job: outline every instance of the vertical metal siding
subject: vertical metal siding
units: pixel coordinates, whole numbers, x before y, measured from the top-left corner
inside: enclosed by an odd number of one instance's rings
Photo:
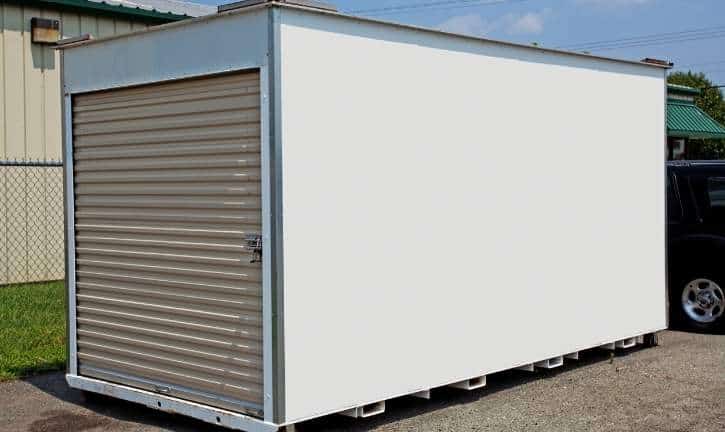
[[[260,415],[263,401],[261,263],[253,262],[246,240],[249,235],[261,235],[260,158],[260,101],[259,72],[210,77],[80,95],[74,98],[73,115],[78,332],[79,374],[141,387],[216,406]]]
[[[61,101],[59,52],[49,45],[33,44],[31,40],[30,21],[33,16],[60,20],[64,38],[79,36],[83,33],[90,33],[95,37],[108,36],[146,28],[147,23],[94,15],[88,15],[66,10],[39,8],[17,4],[0,2],[0,159],[60,160],[61,156],[61,130],[60,119]]]
[[[63,36],[67,38],[90,32],[95,37],[112,35],[146,28],[147,24],[97,15],[87,15],[68,10],[42,8],[0,1],[0,160],[61,160],[61,116],[60,53],[51,46],[31,43],[31,18],[38,17],[60,20]],[[62,224],[36,223],[28,220],[27,215],[45,211],[38,206],[46,206],[48,213],[52,213],[51,206],[59,206],[62,198],[39,200],[41,195],[61,188],[60,184],[47,184],[43,189],[32,183],[21,170],[15,170],[11,178],[0,178],[0,227],[15,226],[13,230],[0,229],[0,261],[5,258],[5,268],[0,268],[0,284],[59,279],[63,277],[62,272],[43,272],[36,269],[47,262],[50,268],[62,268],[63,255],[55,253],[62,248],[58,243],[48,247],[46,242],[52,239],[62,240]],[[12,208],[8,207],[12,197],[18,194],[25,196],[24,201],[16,198],[11,202],[23,204]],[[9,185],[22,185],[21,190],[11,189]],[[7,271],[10,267],[19,271]]]

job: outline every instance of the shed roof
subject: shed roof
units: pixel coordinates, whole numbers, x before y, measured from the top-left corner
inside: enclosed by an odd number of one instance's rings
[[[687,101],[673,100],[669,100],[667,104],[667,121],[668,135],[674,137],[701,138],[725,138],[725,128],[698,107],[693,103]]]
[[[178,0],[31,0],[37,3],[77,8],[92,11],[136,16],[146,18],[172,21],[212,14],[216,13],[216,7]]]

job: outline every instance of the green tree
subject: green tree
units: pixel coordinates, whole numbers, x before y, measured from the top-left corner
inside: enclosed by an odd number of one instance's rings
[[[713,88],[713,82],[708,79],[704,73],[688,71],[689,72],[677,72],[671,73],[668,77],[668,83],[683,85],[695,88],[701,89],[701,94],[695,98],[696,105],[721,124],[725,125],[725,101],[720,88]],[[688,150],[688,157],[692,159],[725,159],[725,140],[692,140]]]

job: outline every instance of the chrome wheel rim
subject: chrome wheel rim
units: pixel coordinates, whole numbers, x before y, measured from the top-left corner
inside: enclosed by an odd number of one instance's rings
[[[704,278],[699,278],[687,283],[682,294],[681,301],[683,309],[689,318],[699,323],[710,323],[721,317],[725,308],[725,298],[722,288],[712,280]]]

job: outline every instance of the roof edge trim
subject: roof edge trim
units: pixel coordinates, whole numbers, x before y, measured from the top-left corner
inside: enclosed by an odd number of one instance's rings
[[[245,7],[228,10],[218,13],[152,27],[138,32],[134,32],[124,35],[117,35],[92,40],[80,45],[74,45],[66,48],[74,48],[78,46],[86,46],[124,37],[131,35],[163,30],[179,25],[187,25],[199,22],[237,14],[248,13],[261,9],[272,8],[290,9],[307,13],[332,16],[354,21],[363,22],[440,35],[485,43],[502,45],[529,50],[596,60],[657,69],[668,70],[669,66],[647,63],[640,61],[615,58],[530,45],[494,39],[490,39],[454,33],[423,27],[344,14],[327,10],[296,5],[292,3],[269,1],[264,1]],[[79,1],[77,0],[47,0],[51,1]]]
[[[26,3],[33,3],[48,6],[57,6],[106,13],[119,14],[127,16],[141,17],[146,19],[170,22],[184,20],[192,17],[189,15],[183,15],[170,12],[163,12],[156,10],[148,10],[140,8],[134,8],[123,4],[115,5],[105,3],[99,3],[82,0],[30,0]]]

